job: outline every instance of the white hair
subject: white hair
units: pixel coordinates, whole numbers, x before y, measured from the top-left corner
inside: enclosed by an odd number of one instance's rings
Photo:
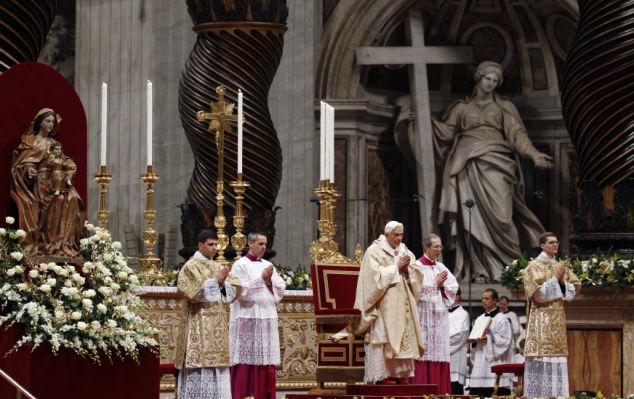
[[[402,230],[403,228],[403,224],[397,221],[392,220],[394,221],[390,221],[385,225],[384,232],[385,234],[389,233],[393,230],[400,227]]]

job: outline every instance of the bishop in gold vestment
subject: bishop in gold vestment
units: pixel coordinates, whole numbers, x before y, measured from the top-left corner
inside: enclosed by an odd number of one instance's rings
[[[366,251],[361,265],[356,294],[355,307],[361,311],[361,323],[355,334],[365,333],[365,382],[375,382],[390,378],[402,379],[413,376],[414,360],[424,355],[424,345],[418,321],[417,300],[422,287],[423,274],[415,264],[415,257],[402,242],[403,230],[402,224],[392,221],[385,226],[385,234],[380,236]]]
[[[178,290],[188,301],[187,314],[177,342],[175,364],[180,370],[178,378],[178,399],[220,399],[231,398],[229,363],[229,303],[234,300],[240,288],[239,279],[228,273],[228,269],[212,260],[217,242],[216,236],[206,237],[199,235],[199,249],[190,260],[186,262],[178,274]]]
[[[569,397],[567,361],[567,337],[564,301],[572,301],[580,288],[580,281],[575,274],[555,258],[558,246],[557,238],[551,233],[546,233],[540,240],[543,251],[535,260],[531,261],[523,272],[525,293],[528,301],[528,321],[524,352],[526,360],[525,373],[525,396],[529,398],[542,397]]]

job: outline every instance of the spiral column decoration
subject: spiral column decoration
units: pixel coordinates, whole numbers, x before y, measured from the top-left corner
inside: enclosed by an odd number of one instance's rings
[[[0,5],[0,72],[5,71],[14,65],[29,61],[36,61],[43,46],[47,35],[52,24],[57,10],[58,0],[1,0]]]
[[[571,240],[581,251],[612,247],[623,251],[634,250],[634,164],[634,2],[623,0],[579,0],[580,18],[575,39],[567,58],[562,85],[562,111],[571,138],[575,146],[579,165],[578,183],[574,203],[575,212],[573,217],[574,233]]]
[[[247,227],[267,233],[270,248],[273,242],[275,214],[274,204],[280,186],[282,174],[282,151],[268,108],[268,92],[281,59],[288,12],[286,0],[187,0],[188,9],[198,38],[182,73],[179,91],[179,110],[183,126],[194,154],[195,165],[188,190],[187,202],[180,207],[183,211],[181,230],[185,247],[180,254],[186,256],[196,244],[195,236],[202,227],[212,228],[211,220],[216,208],[217,153],[214,138],[207,129],[208,124],[196,121],[196,111],[209,110],[211,100],[217,101],[216,86],[226,87],[226,101],[237,103],[237,92],[240,88],[244,94],[244,133],[243,174],[252,185],[243,199],[247,212]],[[237,137],[234,131],[225,135],[225,182],[237,180]],[[224,192],[229,205],[225,211],[228,226],[232,226],[231,220],[235,207],[235,192],[230,189]]]

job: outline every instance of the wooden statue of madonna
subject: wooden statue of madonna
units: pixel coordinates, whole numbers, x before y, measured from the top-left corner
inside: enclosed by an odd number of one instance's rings
[[[55,139],[61,119],[51,108],[44,108],[37,113],[21,138],[21,142],[13,154],[11,173],[11,196],[17,205],[19,216],[19,227],[28,233],[22,244],[25,251],[34,255],[45,255],[57,257],[80,259],[79,241],[84,222],[83,210],[84,206],[80,196],[73,185],[73,180],[77,170],[75,162],[64,154],[62,144]]]

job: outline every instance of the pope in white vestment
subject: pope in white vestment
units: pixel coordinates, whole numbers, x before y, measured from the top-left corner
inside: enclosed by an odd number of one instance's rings
[[[414,263],[414,256],[401,241],[403,234],[403,225],[392,220],[385,227],[385,234],[380,236],[365,252],[360,270],[354,308],[361,310],[361,324],[356,328],[355,335],[365,334],[365,382],[378,382],[391,378],[401,382],[414,374],[414,360],[424,354],[424,347],[417,316],[416,299],[420,292],[422,280],[422,272]]]

